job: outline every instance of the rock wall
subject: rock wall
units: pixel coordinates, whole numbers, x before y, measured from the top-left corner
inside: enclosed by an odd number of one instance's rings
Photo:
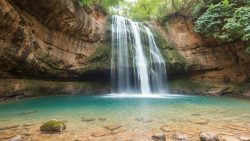
[[[79,77],[90,71],[96,71],[109,69],[108,59],[109,55],[109,48],[106,42],[105,33],[106,35],[106,16],[93,10],[88,13],[84,10],[76,0],[41,0],[37,1],[31,0],[0,0],[0,16],[1,22],[0,27],[0,70],[2,78],[15,75],[23,76],[62,77]],[[103,59],[98,67],[95,67],[99,57]],[[100,54],[101,49],[104,53]]]
[[[49,89],[45,94],[69,93],[69,89],[63,89],[59,83],[67,82],[70,86],[76,85],[75,90],[80,93],[85,93],[82,89],[86,88],[89,93],[98,91],[109,92],[108,86],[110,79],[109,73],[110,65],[110,47],[107,18],[96,6],[86,11],[79,4],[77,0],[41,0],[37,1],[33,0],[0,0],[0,79],[1,83],[0,88],[0,98],[26,97],[31,95],[32,91],[27,91],[33,82],[39,84],[34,86],[34,93],[41,95],[45,92],[41,89]],[[240,93],[249,93],[249,85],[245,85],[246,81],[249,81],[250,73],[250,56],[244,52],[247,43],[242,42],[222,43],[214,39],[208,38],[194,32],[194,25],[192,19],[186,16],[175,14],[168,17],[164,27],[156,22],[146,23],[153,28],[158,36],[157,41],[166,59],[171,88],[177,93],[183,92],[188,93],[219,94],[228,93],[240,88],[233,86],[243,83],[244,90]],[[103,87],[97,90],[93,87],[90,88],[85,85],[79,85],[74,81],[83,81],[90,84],[94,81],[103,82]],[[73,95],[74,90],[71,89]],[[6,87],[8,85],[12,87]]]
[[[77,0],[1,0],[0,3],[0,99],[17,98],[45,95],[98,93],[102,91],[102,93],[110,91],[107,86],[109,81],[108,70],[110,67],[110,48],[106,36],[106,17],[98,8],[94,7],[90,9],[86,12],[80,5]],[[104,84],[97,87],[88,87],[94,83],[93,81],[102,81]],[[81,83],[90,85],[81,85],[79,81],[86,81]]]
[[[164,39],[166,39],[170,47],[164,49],[164,53],[167,54],[173,50],[177,49],[177,54],[181,55],[181,57],[176,57],[173,59],[167,60],[169,68],[170,76],[174,79],[173,81],[180,79],[186,79],[188,84],[190,80],[195,81],[199,83],[206,83],[207,87],[205,88],[201,86],[202,90],[199,90],[195,93],[214,94],[221,94],[229,92],[232,92],[236,85],[241,85],[248,82],[250,78],[250,55],[245,52],[246,46],[250,44],[238,41],[228,43],[224,43],[208,37],[204,37],[203,35],[194,32],[194,23],[191,17],[189,17],[179,14],[174,14],[167,17],[167,21],[163,27],[158,23],[153,24],[153,28],[159,33],[161,34]],[[188,87],[187,89],[183,88],[187,93],[191,93],[192,89],[197,90],[197,88],[192,88]],[[181,88],[177,88],[177,92],[182,92]],[[173,70],[180,70],[173,73],[172,73]]]
[[[87,81],[88,82],[80,81],[57,81],[53,80],[25,79],[0,79],[0,101],[3,100],[16,99],[32,97],[40,96],[57,95],[96,95],[100,94],[109,93],[110,91],[109,85],[106,83]]]

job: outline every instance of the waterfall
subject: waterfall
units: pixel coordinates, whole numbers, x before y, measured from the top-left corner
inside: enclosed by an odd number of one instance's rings
[[[111,69],[111,73],[112,91],[115,93],[139,93],[143,94],[160,93],[167,93],[166,73],[166,69],[165,62],[162,55],[155,42],[154,37],[150,29],[142,24],[120,16],[112,16],[112,46]]]

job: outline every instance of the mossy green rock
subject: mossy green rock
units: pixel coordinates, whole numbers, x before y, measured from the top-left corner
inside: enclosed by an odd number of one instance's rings
[[[64,122],[62,121],[57,120],[53,119],[54,120],[51,120],[43,124],[40,128],[41,131],[46,132],[54,133],[55,132],[61,132],[66,129],[66,126]]]

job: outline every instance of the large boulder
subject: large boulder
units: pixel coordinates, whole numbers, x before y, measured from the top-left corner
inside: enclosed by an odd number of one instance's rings
[[[59,120],[51,119],[53,120],[50,120],[42,125],[40,128],[40,130],[44,132],[55,133],[57,132],[60,133],[67,128],[66,127],[66,126],[64,122]]]

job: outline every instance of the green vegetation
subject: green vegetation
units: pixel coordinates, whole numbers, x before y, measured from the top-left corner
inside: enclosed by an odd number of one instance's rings
[[[80,0],[81,4],[86,7],[90,7],[92,5],[99,5],[111,14],[116,14],[124,16],[138,21],[157,20],[161,21],[161,23],[165,23],[169,14],[180,13],[185,15],[192,16],[195,21],[195,31],[203,34],[207,36],[211,36],[224,42],[229,42],[233,41],[238,40],[249,42],[250,38],[250,0],[137,0],[133,2],[129,2],[125,0],[115,0],[117,1],[109,0]],[[247,53],[250,53],[250,45],[246,50]]]
[[[123,13],[121,13],[125,16],[138,21],[142,21],[149,20],[155,18],[159,15],[159,11],[158,13],[157,8],[158,7],[164,2],[160,2],[163,0],[139,0],[132,4],[130,3],[123,3],[123,8],[124,6]]]
[[[160,19],[165,18],[165,16],[176,12],[181,10],[185,10],[190,9],[195,3],[194,4],[193,0],[137,0],[136,2],[132,3],[124,2],[119,4],[122,8],[122,12],[118,14],[120,14],[122,15],[138,21],[142,21],[154,19]]]
[[[105,12],[109,13],[110,10],[108,9],[111,7],[119,5],[119,3],[123,1],[124,0],[79,0],[80,3],[83,7],[88,8],[94,5],[97,5],[104,9]]]
[[[201,15],[195,23],[195,31],[204,34],[208,36],[213,36],[213,37],[221,40],[227,42],[236,40],[249,41],[250,39],[250,1],[248,0],[239,0],[235,1],[223,0],[224,1],[214,4],[210,4],[204,14]],[[250,53],[250,45],[246,50],[246,52]]]

